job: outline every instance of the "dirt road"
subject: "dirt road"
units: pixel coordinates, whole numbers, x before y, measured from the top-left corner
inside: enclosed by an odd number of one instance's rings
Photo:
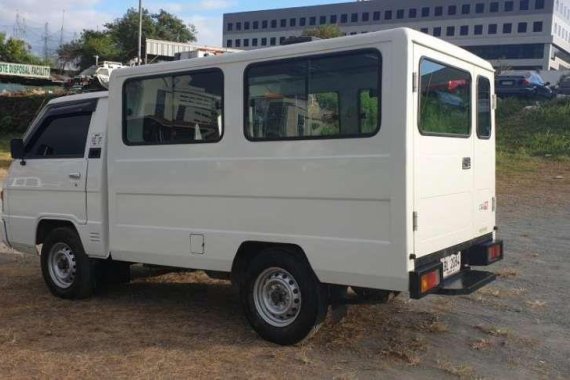
[[[57,299],[49,294],[41,278],[38,258],[0,253],[0,378],[188,378],[192,377],[237,378],[477,378],[507,379],[566,378],[570,375],[570,223],[570,163],[543,163],[530,172],[520,172],[501,177],[498,184],[500,233],[506,244],[507,259],[492,269],[501,275],[496,282],[472,295],[454,298],[434,296],[418,301],[409,300],[405,294],[388,305],[350,307],[348,318],[336,324],[329,321],[313,339],[302,347],[279,347],[260,340],[247,325],[236,297],[228,283],[209,279],[203,274],[170,274],[152,278],[140,278],[92,300],[73,302]]]

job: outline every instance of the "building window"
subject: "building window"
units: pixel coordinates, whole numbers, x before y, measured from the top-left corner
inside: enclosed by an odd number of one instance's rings
[[[497,32],[497,24],[489,24],[488,27],[488,34],[496,34]]]
[[[460,27],[460,35],[464,36],[468,35],[468,29],[469,29],[467,25],[464,25]]]
[[[433,36],[439,37],[440,35],[441,37],[441,27],[434,27],[433,30]]]
[[[252,41],[252,46],[256,47],[257,45],[258,47],[258,40],[257,38],[253,38]]]
[[[410,9],[409,10],[408,17],[411,18],[416,18],[417,14],[417,10],[414,8]]]
[[[241,22],[236,22],[236,30],[241,30],[242,25]]]
[[[391,10],[387,10],[386,12],[385,10],[384,16],[385,20],[391,20],[392,18],[392,12]]]
[[[441,6],[436,6],[434,10],[434,15],[437,16],[442,16],[443,14],[443,7]]]
[[[358,13],[352,13],[351,16],[351,22],[358,22]]]
[[[520,22],[518,23],[517,32],[520,33],[526,33],[527,31],[527,23],[525,22]]]
[[[544,0],[536,0],[535,3],[535,9],[544,9]]]
[[[448,8],[448,15],[455,15],[457,11],[457,7],[454,5],[450,5]]]
[[[544,44],[521,44],[519,45],[494,45],[472,46],[466,46],[463,48],[479,56],[484,59],[538,59],[544,57]]]
[[[368,22],[369,20],[369,14],[368,12],[364,12],[363,14],[362,12],[362,21],[364,22]]]
[[[455,27],[453,26],[448,26],[446,29],[446,36],[454,36],[455,32]]]
[[[254,21],[253,24],[253,29],[258,29],[259,27],[259,23],[258,21]]]
[[[498,12],[499,8],[499,3],[497,2],[491,2],[490,5],[490,12],[494,13]]]
[[[470,13],[470,4],[463,4],[461,9],[461,13],[465,15]]]
[[[305,17],[301,17],[299,20],[300,27],[301,26],[305,26],[306,24],[306,19]]]
[[[419,129],[422,134],[455,137],[466,137],[470,135],[471,127],[471,76],[468,72],[426,59],[422,59],[420,65],[420,83],[419,88],[421,89],[418,122]],[[448,101],[453,98],[453,105]]]
[[[279,38],[279,43],[280,45],[284,43],[282,42],[284,42],[286,38],[283,36]]]
[[[504,8],[505,12],[509,12],[514,10],[514,2],[512,1],[505,1]]]
[[[233,41],[230,39],[229,38],[226,42],[226,47],[227,47],[231,48],[233,44]]]
[[[429,34],[427,33],[429,33],[428,28],[422,28],[419,30],[423,33]]]
[[[275,46],[276,44],[276,39],[275,37],[271,37],[270,40],[270,44],[271,46]]]
[[[287,24],[287,20],[285,19],[281,19],[280,22],[280,27],[285,28]]]
[[[489,79],[482,77],[478,77],[477,90],[477,136],[481,139],[486,139],[490,137],[491,133],[491,100],[490,83]]]
[[[233,23],[228,23],[227,25],[227,29],[228,31],[232,31],[233,29]]]
[[[533,23],[533,32],[542,32],[543,28],[543,23],[539,21]]]
[[[376,21],[380,20],[381,13],[379,11],[375,11],[374,13],[373,11],[373,20]]]
[[[250,22],[244,22],[244,30],[249,30],[250,28]]]
[[[271,20],[271,28],[276,28],[277,26],[277,20]]]
[[[330,18],[330,23],[332,24],[336,24],[337,22],[337,15],[331,15]]]
[[[319,24],[322,25],[326,24],[326,16],[320,16],[319,19]]]
[[[235,42],[235,47],[241,47],[241,41],[240,39],[236,39]]]
[[[348,21],[348,15],[346,14],[341,14],[341,23],[347,23]]]
[[[475,12],[479,14],[482,13],[484,13],[485,4],[483,3],[477,3],[475,7]]]
[[[265,37],[261,38],[261,44],[262,46],[266,46],[267,44],[267,39],[268,38]]]
[[[528,10],[529,8],[529,0],[520,0],[520,2],[519,6],[520,10]]]
[[[245,75],[246,98],[247,102],[244,133],[247,139],[255,141],[355,137],[368,137],[374,135],[380,128],[381,113],[380,100],[381,57],[378,52],[369,50],[323,56],[281,60],[252,64],[247,69]],[[281,97],[269,97],[268,93],[281,94]],[[329,78],[340,78],[334,82]],[[361,83],[368,83],[363,89]]]
[[[480,25],[475,25],[474,28],[474,34],[477,35],[482,35],[483,31],[483,25],[478,24]]]
[[[243,46],[245,47],[249,47],[249,38],[248,40],[247,38],[243,40]]]
[[[424,17],[429,17],[430,13],[430,8],[428,7],[423,7],[421,13],[423,18]]]
[[[510,23],[506,23],[502,25],[504,26],[503,27],[502,32],[505,34],[510,34],[512,31],[512,24]]]
[[[403,9],[399,9],[398,11],[397,9],[396,18],[399,19],[403,19],[404,17],[404,11]]]
[[[316,18],[317,17],[314,16],[310,17],[309,21],[309,25],[313,26],[316,25]]]
[[[263,29],[267,29],[268,25],[268,21],[267,20],[263,20],[262,23],[262,27]]]
[[[290,26],[291,27],[295,27],[296,25],[296,20],[295,18],[291,18],[289,22]]]

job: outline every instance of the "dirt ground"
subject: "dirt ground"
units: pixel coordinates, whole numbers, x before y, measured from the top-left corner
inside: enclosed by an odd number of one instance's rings
[[[241,312],[237,297],[227,282],[209,279],[202,273],[173,273],[155,277],[140,277],[130,284],[118,287],[96,298],[84,301],[67,301],[55,298],[48,292],[41,277],[38,258],[10,253],[5,247],[0,255],[0,378],[206,378],[395,378],[478,378],[505,379],[568,378],[570,374],[570,247],[570,164],[543,161],[530,168],[522,168],[499,176],[498,187],[500,236],[505,240],[506,259],[491,268],[500,275],[497,281],[470,296],[451,297],[431,296],[415,302],[403,294],[388,305],[350,307],[348,316],[339,323],[327,322],[315,337],[303,346],[281,347],[263,341],[251,330]]]

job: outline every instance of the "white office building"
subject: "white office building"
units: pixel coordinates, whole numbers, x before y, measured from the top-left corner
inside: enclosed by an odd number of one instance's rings
[[[304,30],[328,24],[338,25],[344,34],[348,35],[406,26],[445,39],[470,51],[491,62],[495,67],[514,69],[570,69],[570,0],[375,0],[256,11],[224,14],[223,43],[226,48],[253,49],[279,45],[288,37],[301,35]]]

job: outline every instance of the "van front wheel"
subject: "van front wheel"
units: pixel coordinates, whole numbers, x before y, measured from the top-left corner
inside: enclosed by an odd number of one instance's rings
[[[282,345],[289,345],[298,343],[308,338],[317,331],[326,316],[327,306],[326,294],[323,286],[312,271],[305,259],[284,249],[270,248],[256,256],[252,261],[246,271],[240,292],[242,304],[247,318],[254,330],[264,339]]]
[[[79,237],[73,229],[64,227],[55,229],[49,234],[42,247],[41,256],[41,265],[43,277],[50,291],[57,297],[68,299],[81,299],[91,296],[95,287],[95,277],[93,264],[84,251]]]

